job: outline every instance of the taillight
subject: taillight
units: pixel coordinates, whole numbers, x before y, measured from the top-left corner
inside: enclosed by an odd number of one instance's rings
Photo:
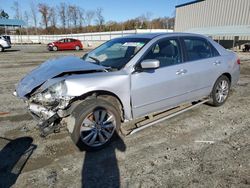
[[[240,59],[237,59],[237,64],[241,65],[240,64]]]

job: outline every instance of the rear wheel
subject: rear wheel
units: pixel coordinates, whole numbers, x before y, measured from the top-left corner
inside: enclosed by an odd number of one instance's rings
[[[72,139],[80,150],[84,150],[91,151],[100,149],[107,145],[113,138],[120,128],[121,121],[120,116],[116,107],[111,103],[105,100],[101,99],[90,99],[92,100],[87,100],[78,105],[72,114],[76,120],[75,119],[75,124],[74,129],[72,135],[71,134]]]
[[[57,46],[53,46],[52,50],[53,48],[53,51],[57,51],[58,49],[58,47]]]
[[[228,97],[230,88],[230,81],[227,76],[223,75],[222,76],[218,78],[213,88],[213,90],[211,94],[211,98],[212,100],[211,102],[213,106],[219,106],[223,105],[226,101]]]
[[[75,50],[78,51],[80,50],[80,47],[79,46],[75,46]]]

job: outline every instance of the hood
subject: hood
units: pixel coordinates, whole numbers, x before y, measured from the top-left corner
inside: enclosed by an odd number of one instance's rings
[[[45,62],[33,70],[24,77],[18,84],[16,88],[16,92],[18,97],[23,98],[28,94],[31,92],[36,88],[48,80],[64,73],[79,72],[99,71],[107,69],[108,68],[103,66],[90,63],[89,63],[77,57],[73,56],[68,56],[66,57],[62,57],[49,60]]]

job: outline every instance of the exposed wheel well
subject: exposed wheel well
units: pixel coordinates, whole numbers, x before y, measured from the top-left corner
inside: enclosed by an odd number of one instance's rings
[[[221,75],[225,75],[229,80],[231,84],[231,75],[228,73],[224,73]]]
[[[113,104],[115,104],[115,107],[117,107],[119,111],[121,118],[122,122],[124,119],[124,110],[123,105],[121,101],[118,97],[118,96],[113,93],[108,91],[99,90],[97,91],[93,91],[85,94],[81,96],[75,98],[75,100],[85,100],[95,98],[101,98],[110,102]]]

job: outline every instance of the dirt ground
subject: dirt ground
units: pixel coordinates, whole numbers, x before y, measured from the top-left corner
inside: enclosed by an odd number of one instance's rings
[[[27,114],[24,103],[12,95],[16,83],[27,73],[42,62],[53,57],[72,54],[82,56],[85,51],[49,52],[42,45],[33,45],[31,46],[16,46],[0,55],[0,157],[0,187],[105,187],[205,187],[250,187],[250,82],[250,53],[239,53],[241,60],[241,76],[238,85],[232,89],[229,99],[222,107],[216,108],[206,105],[202,105],[190,111],[125,138],[117,140],[104,149],[96,152],[78,152],[67,133],[63,131],[45,138],[41,138],[36,127],[36,122]]]

